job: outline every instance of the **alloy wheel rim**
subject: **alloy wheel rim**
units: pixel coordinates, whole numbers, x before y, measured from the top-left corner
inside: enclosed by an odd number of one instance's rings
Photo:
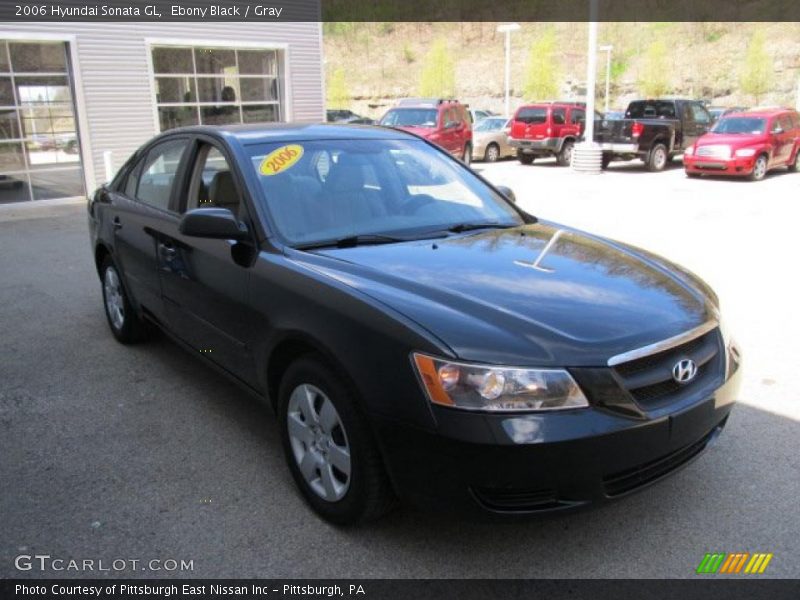
[[[108,267],[105,272],[104,279],[105,305],[108,316],[113,326],[117,330],[121,330],[124,324],[125,314],[124,301],[119,277],[114,267]]]
[[[756,162],[754,167],[755,175],[756,179],[761,179],[765,175],[766,171],[766,161],[763,157],[759,157]]]
[[[656,165],[659,169],[663,167],[666,163],[666,154],[662,148],[656,149],[655,161]]]
[[[491,146],[488,150],[488,158],[490,162],[492,162],[496,161],[499,156],[499,152],[497,148],[495,146]]]
[[[289,398],[287,416],[287,426],[292,453],[301,474],[308,486],[317,496],[329,502],[335,502],[342,499],[349,489],[352,466],[349,442],[339,414],[328,396],[318,388],[310,384],[301,384],[294,389]]]

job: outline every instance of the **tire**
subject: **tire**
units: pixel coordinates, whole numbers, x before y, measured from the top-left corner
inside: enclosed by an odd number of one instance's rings
[[[101,265],[100,270],[103,298],[103,303],[108,323],[114,337],[123,344],[130,344],[147,339],[148,327],[137,315],[131,303],[121,275],[111,256],[106,256]]]
[[[795,153],[794,161],[788,165],[788,170],[791,172],[797,172],[800,168],[800,148],[798,148]]]
[[[562,147],[556,157],[557,159],[557,164],[561,166],[570,166],[573,152],[574,144],[571,140],[566,140],[562,145]]]
[[[752,171],[749,177],[750,181],[760,181],[764,179],[767,173],[768,167],[768,160],[766,154],[762,154],[757,157]]]
[[[668,151],[666,147],[663,143],[656,143],[651,149],[647,157],[646,164],[648,171],[655,172],[662,171],[665,167],[668,161]]]
[[[295,482],[308,505],[325,520],[340,525],[352,525],[376,519],[392,509],[397,502],[365,418],[360,411],[349,387],[321,360],[310,354],[292,363],[281,380],[279,391],[279,425],[287,464]]]
[[[500,150],[499,146],[495,143],[490,143],[487,147],[485,151],[484,157],[484,161],[492,163],[497,161],[500,157]]]
[[[462,157],[462,161],[465,165],[469,166],[471,164],[472,154],[472,148],[470,143],[465,145]]]
[[[534,163],[535,157],[533,154],[525,154],[521,152],[517,152],[517,157],[520,163],[524,165],[530,165]]]
[[[610,164],[611,160],[612,160],[610,155],[606,155],[604,154],[601,161],[601,167],[603,170],[607,169]]]

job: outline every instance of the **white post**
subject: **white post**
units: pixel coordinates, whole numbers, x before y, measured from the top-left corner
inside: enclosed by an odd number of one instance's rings
[[[604,111],[606,114],[609,110],[610,79],[611,59],[611,52],[613,49],[613,45],[605,45],[598,48],[602,51],[604,51],[607,53],[606,62],[606,71],[605,94],[605,107]]]
[[[798,81],[796,95],[796,110],[800,112],[800,78],[798,78]]]
[[[112,150],[105,150],[103,153],[103,158],[105,173],[105,181],[109,182],[113,179],[114,173],[112,154]]]
[[[511,33],[520,29],[520,25],[517,23],[507,23],[497,27],[497,31],[505,34],[505,116],[507,119],[510,115],[510,65]]]
[[[597,56],[598,0],[589,0],[589,19],[586,92],[586,113],[584,133],[584,140],[575,146],[572,153],[572,168],[576,171],[587,173],[600,173],[602,169],[602,149],[594,141],[595,109],[596,66]]]

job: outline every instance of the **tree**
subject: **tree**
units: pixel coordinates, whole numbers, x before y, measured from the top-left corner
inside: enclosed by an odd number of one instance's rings
[[[540,100],[553,99],[559,89],[556,81],[557,67],[555,59],[556,38],[554,29],[549,28],[542,36],[532,43],[526,68],[523,90],[526,98],[533,101]]]
[[[748,46],[744,63],[740,75],[740,84],[743,91],[755,99],[757,105],[760,101],[762,96],[770,91],[773,81],[773,63],[765,48],[765,35],[763,30],[759,29],[754,32]]]
[[[348,109],[350,104],[351,96],[347,87],[344,68],[336,68],[329,78],[327,86],[327,104],[329,109]]]
[[[426,56],[420,79],[420,95],[434,97],[455,97],[455,66],[444,39],[437,39]]]
[[[644,67],[640,75],[638,84],[641,93],[647,97],[657,97],[662,96],[668,92],[670,88],[668,78],[669,66],[667,62],[667,49],[663,40],[656,40],[650,45],[645,54],[644,61]]]

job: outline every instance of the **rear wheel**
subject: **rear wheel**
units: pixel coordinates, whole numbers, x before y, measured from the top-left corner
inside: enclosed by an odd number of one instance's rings
[[[788,170],[792,172],[797,172],[800,168],[800,148],[798,148],[795,153],[794,161],[788,165]]]
[[[520,163],[524,165],[529,165],[533,164],[535,157],[533,154],[526,154],[522,152],[518,151],[517,153],[517,157]]]
[[[610,164],[611,160],[611,156],[605,154],[602,156],[601,167],[603,170],[607,169]]]
[[[557,164],[561,166],[569,166],[571,163],[574,144],[573,142],[568,140],[563,143],[560,151],[557,155]]]
[[[754,164],[753,170],[750,175],[750,179],[753,181],[758,181],[763,180],[766,175],[768,166],[767,159],[766,155],[763,154],[758,156]]]
[[[111,256],[106,256],[101,265],[100,270],[105,313],[112,333],[118,341],[128,344],[147,338],[147,326],[136,314],[130,301],[121,276]]]
[[[651,149],[647,158],[646,164],[649,171],[655,172],[663,170],[667,163],[668,159],[668,152],[666,146],[662,143],[656,143]]]
[[[395,498],[370,430],[347,385],[323,362],[312,356],[306,356],[293,363],[282,378],[279,394],[279,420],[286,459],[292,475],[307,503],[321,516],[331,522],[344,525],[353,524],[378,518],[393,507]]]
[[[495,162],[499,159],[500,155],[500,150],[498,145],[492,142],[486,149],[484,159],[487,162]]]

